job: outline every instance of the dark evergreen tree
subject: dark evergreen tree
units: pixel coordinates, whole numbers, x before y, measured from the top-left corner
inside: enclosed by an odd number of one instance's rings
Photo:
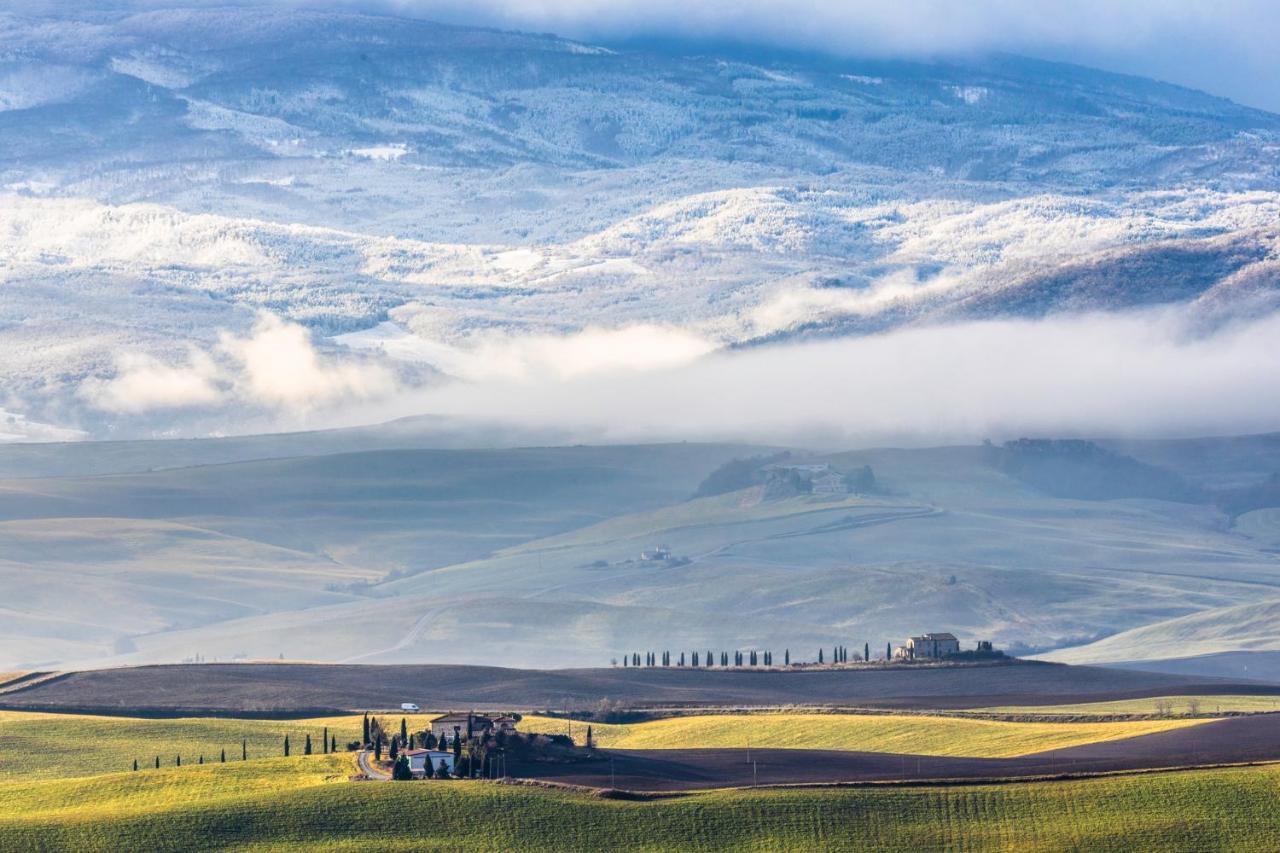
[[[593,748],[593,735],[592,726],[588,725],[586,736],[586,748],[590,749]]]
[[[155,761],[154,763],[155,769],[159,769],[160,765],[160,760],[158,756],[155,757]]]
[[[455,759],[455,767],[461,756],[461,741],[457,730],[455,728],[455,736],[453,740],[453,751]]]
[[[869,643],[864,643],[864,661],[870,661],[869,650]]]
[[[428,730],[424,734],[423,744],[425,749],[434,749],[437,743],[435,735]]]
[[[323,729],[322,742],[322,750],[325,754],[329,754],[329,735],[327,726]]]
[[[398,739],[394,737],[390,739],[389,748],[389,758],[394,762],[397,758],[399,753],[398,744]]]
[[[304,755],[308,755],[308,756],[312,754],[312,745],[311,738],[308,732],[305,737],[304,748]]]
[[[337,752],[336,735],[332,735],[330,742],[330,752],[335,753]]]
[[[247,761],[247,740],[242,740],[242,761]]]
[[[784,665],[790,666],[789,649],[784,649]]]
[[[176,756],[176,766],[179,767],[181,766],[181,758],[180,754]]]
[[[407,733],[407,724],[406,719],[402,717],[400,729],[400,739],[402,744],[407,742],[408,738]]]
[[[412,780],[412,773],[408,757],[402,754],[395,761],[392,772],[392,779],[398,781],[405,781]],[[393,738],[392,743],[392,750],[394,751],[395,740]]]
[[[892,650],[891,643],[886,643],[886,653],[885,657],[886,661],[892,660]]]
[[[370,736],[370,725],[368,712],[365,712],[363,719],[363,736],[362,743],[367,744],[371,743]]]
[[[288,757],[290,754],[290,747],[289,738],[287,734],[284,739],[283,750],[284,757]]]
[[[374,745],[375,761],[380,761],[382,754],[382,734],[379,733],[375,735]]]
[[[441,758],[436,769],[436,779],[449,779],[449,771],[447,761],[443,758]]]
[[[415,748],[415,735],[412,733],[410,733],[408,741],[408,748],[411,750]]]
[[[226,763],[226,752],[224,747],[220,754],[220,763]]]
[[[199,765],[203,765],[203,756],[201,753],[198,758],[198,763]]]
[[[133,771],[137,772],[139,768],[138,764],[138,761],[134,758],[133,765]]]
[[[821,647],[819,650],[818,661],[818,663],[821,664],[824,662],[823,657],[823,650]]]

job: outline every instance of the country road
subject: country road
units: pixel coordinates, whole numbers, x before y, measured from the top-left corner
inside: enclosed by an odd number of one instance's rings
[[[372,780],[381,781],[390,781],[391,775],[376,767],[370,759],[371,754],[371,750],[360,750],[357,755],[357,764],[361,772]]]

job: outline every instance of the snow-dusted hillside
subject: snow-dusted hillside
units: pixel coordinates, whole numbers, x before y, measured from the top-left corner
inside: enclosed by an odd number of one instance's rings
[[[29,426],[5,435],[231,430],[281,404],[319,406],[347,397],[370,398],[450,377],[467,380],[548,368],[547,350],[571,342],[573,369],[672,367],[724,348],[968,319],[1181,304],[1206,328],[1275,310],[1280,266],[1280,118],[1175,86],[1011,57],[947,64],[750,58],[615,50],[558,39],[347,13],[180,9],[36,19],[0,13],[0,406]]]

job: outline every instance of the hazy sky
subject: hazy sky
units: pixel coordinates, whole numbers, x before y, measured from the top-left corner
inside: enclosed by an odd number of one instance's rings
[[[961,54],[998,50],[1069,61],[1176,82],[1280,112],[1280,0],[875,0],[693,0],[610,0],[347,0],[346,6],[398,11],[419,16],[604,40],[649,37],[732,39],[784,48],[815,49],[839,54],[914,57]],[[324,5],[334,5],[333,0],[315,0]]]

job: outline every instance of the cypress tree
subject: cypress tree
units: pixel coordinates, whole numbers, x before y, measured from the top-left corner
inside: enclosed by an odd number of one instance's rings
[[[382,736],[380,732],[376,737],[374,743],[375,757],[375,761],[380,761],[382,753]]]
[[[287,734],[284,738],[283,750],[283,754],[286,758],[290,755],[290,751],[289,738]]]
[[[308,732],[305,737],[304,750],[304,755],[312,755],[312,747],[311,738]]]
[[[824,662],[823,659],[823,650],[821,647],[819,650],[818,661],[818,663],[821,664]]]
[[[408,739],[407,732],[407,726],[406,719],[402,717],[400,729],[400,735],[401,743],[406,743]]]
[[[784,665],[789,666],[790,664],[789,649],[784,649]]]
[[[408,740],[408,748],[411,750],[415,748],[415,735],[411,733]]]
[[[390,740],[389,747],[389,758],[394,762],[397,758],[399,753],[398,746],[398,740],[394,737]]]
[[[222,748],[220,756],[220,763],[226,763],[226,753],[225,748]]]
[[[331,736],[330,745],[330,752],[336,753],[337,751],[336,739],[336,735]]]
[[[869,652],[869,643],[864,643],[864,661],[870,661]]]
[[[587,730],[586,737],[586,748],[591,749],[593,746],[593,734],[592,727],[589,723]]]
[[[134,772],[138,771],[139,768],[137,759],[134,759],[133,764],[133,770]]]
[[[329,736],[327,726],[324,728],[322,740],[322,751],[327,755],[329,751]]]
[[[455,759],[455,768],[461,756],[461,740],[456,731],[453,741],[453,751]]]
[[[242,761],[247,761],[247,740],[242,740]]]
[[[363,735],[362,744],[370,744],[370,730],[369,717],[366,711],[363,718]]]
[[[886,661],[892,660],[892,654],[891,643],[886,643]]]
[[[198,758],[198,764],[203,765],[203,756],[201,753]]]
[[[160,760],[158,756],[155,757],[155,761],[154,763],[155,769],[159,769],[160,765]]]
[[[176,756],[176,766],[179,767],[181,766],[181,758],[180,754]]]

